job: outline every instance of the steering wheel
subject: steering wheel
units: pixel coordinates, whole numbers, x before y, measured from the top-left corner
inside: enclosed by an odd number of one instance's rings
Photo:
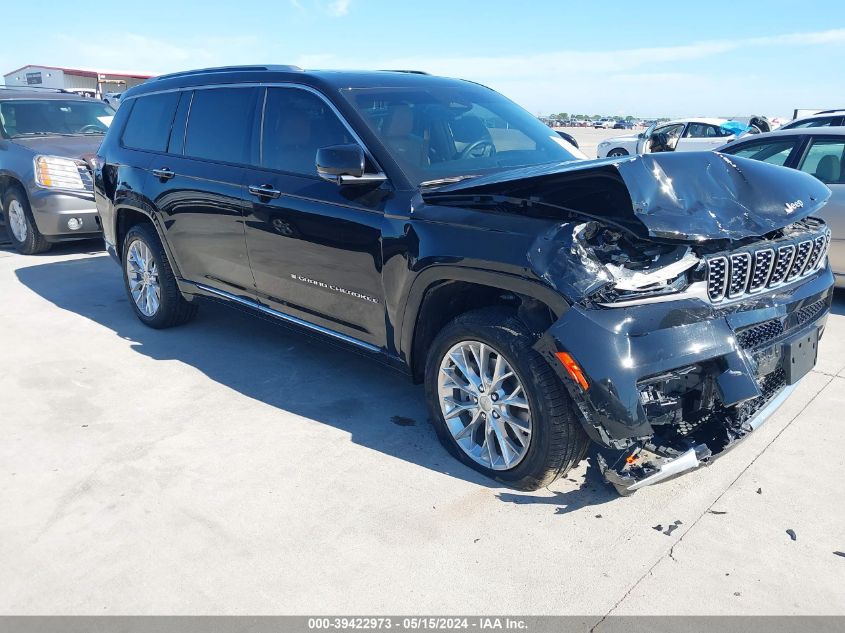
[[[79,129],[77,133],[84,134],[90,132],[88,131],[95,132],[103,132],[102,128],[98,125],[94,124],[88,124]]]
[[[496,154],[495,146],[490,140],[484,139],[479,139],[466,146],[460,153],[458,159],[464,159],[470,157],[490,157]]]

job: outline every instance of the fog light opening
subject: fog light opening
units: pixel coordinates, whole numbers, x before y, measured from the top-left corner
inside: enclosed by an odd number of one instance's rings
[[[83,225],[83,218],[75,218],[73,217],[67,220],[67,228],[72,231],[75,231],[81,229]]]

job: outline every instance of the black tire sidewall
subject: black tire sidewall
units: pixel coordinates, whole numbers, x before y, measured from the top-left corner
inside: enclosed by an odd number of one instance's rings
[[[42,243],[43,239],[40,234],[34,221],[28,199],[24,192],[17,186],[11,186],[4,194],[2,200],[2,207],[3,217],[7,234],[9,239],[17,250],[23,254],[35,254],[46,249]],[[27,224],[27,234],[26,239],[22,242],[18,240],[12,231],[10,223],[10,212],[9,208],[13,200],[17,200],[22,206]]]
[[[610,157],[621,157],[629,155],[629,154],[626,150],[618,148],[615,148],[609,152],[608,155]]]
[[[460,318],[445,327],[435,340],[426,366],[425,379],[426,397],[433,423],[439,439],[451,454],[470,467],[493,479],[509,485],[520,483],[520,487],[531,488],[524,483],[540,479],[542,473],[546,472],[549,459],[550,412],[547,399],[537,386],[535,363],[544,361],[530,346],[530,339],[523,333],[514,333],[511,328],[490,326],[478,326]],[[459,342],[471,340],[482,342],[492,347],[504,356],[516,373],[524,388],[531,412],[532,433],[528,452],[516,467],[505,471],[491,469],[480,464],[468,456],[453,438],[444,419],[440,406],[438,390],[438,375],[441,361],[450,348]]]

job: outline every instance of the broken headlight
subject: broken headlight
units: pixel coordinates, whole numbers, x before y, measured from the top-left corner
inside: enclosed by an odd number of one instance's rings
[[[613,301],[678,293],[686,289],[690,282],[691,273],[701,266],[702,260],[687,246],[645,242],[634,243],[623,232],[603,227],[594,222],[583,225],[580,237],[607,273],[609,283],[602,289],[603,299]]]

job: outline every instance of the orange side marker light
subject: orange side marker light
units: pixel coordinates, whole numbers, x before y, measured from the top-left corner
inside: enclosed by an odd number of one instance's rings
[[[567,352],[557,352],[556,356],[573,380],[585,391],[589,389],[589,384],[583,371],[573,357]]]

